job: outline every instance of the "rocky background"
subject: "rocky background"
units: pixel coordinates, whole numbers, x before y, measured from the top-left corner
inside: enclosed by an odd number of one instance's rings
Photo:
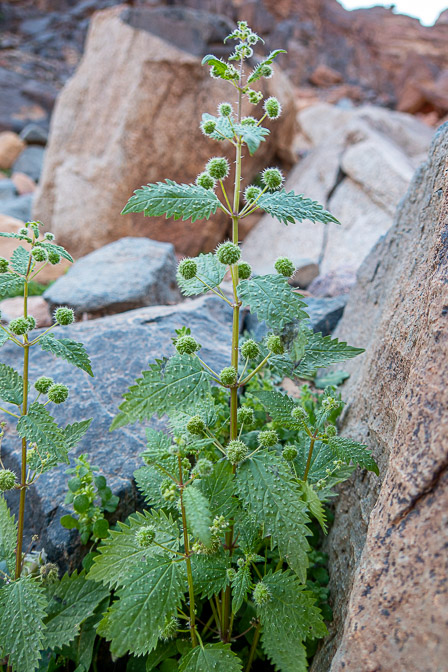
[[[343,367],[350,375],[341,392],[348,402],[341,421],[342,430],[370,445],[380,466],[380,479],[359,470],[341,492],[336,504],[336,521],[327,541],[335,621],[313,664],[313,672],[442,672],[448,669],[446,575],[446,467],[448,463],[446,375],[448,300],[447,229],[448,79],[448,9],[432,28],[383,8],[347,12],[334,0],[151,0],[118,5],[114,0],[19,0],[0,4],[0,231],[15,231],[31,217],[41,220],[78,261],[45,269],[46,293],[29,299],[40,328],[50,324],[54,307],[72,305],[78,318],[68,336],[86,343],[96,377],[92,379],[44,353],[33,354],[32,372],[52,367],[52,375],[70,385],[72,401],[54,412],[65,423],[89,416],[95,420],[77,452],[88,452],[122,500],[116,515],[124,517],[140,504],[132,478],[145,440],[142,426],[107,432],[124,391],[151,359],[172,353],[172,331],[187,322],[207,347],[205,354],[219,368],[224,364],[230,340],[230,318],[211,296],[182,301],[174,282],[178,257],[211,250],[228,235],[228,221],[219,217],[193,224],[119,213],[135,187],[167,177],[192,182],[211,154],[224,151],[199,133],[201,111],[213,112],[225,93],[199,62],[205,53],[226,54],[221,42],[237,19],[245,19],[265,39],[265,50],[286,47],[273,80],[267,80],[265,93],[280,97],[285,113],[271,128],[271,137],[244,167],[246,184],[268,165],[279,165],[287,174],[286,188],[319,200],[341,220],[341,227],[312,224],[281,226],[268,215],[247,218],[242,229],[243,255],[258,273],[271,272],[275,255],[290,255],[298,268],[294,283],[306,296],[311,327],[365,348],[367,353]],[[66,478],[63,467],[39,479],[30,494],[26,535],[36,534],[51,558],[73,570],[84,552],[76,535],[60,527]],[[1,453],[7,467],[18,469],[15,431],[10,425]],[[1,319],[6,322],[21,313],[21,298],[7,298],[0,303]],[[18,368],[18,352],[5,345],[1,359]],[[244,316],[240,327],[263,335],[263,326]],[[0,256],[10,256],[16,242],[1,239]]]

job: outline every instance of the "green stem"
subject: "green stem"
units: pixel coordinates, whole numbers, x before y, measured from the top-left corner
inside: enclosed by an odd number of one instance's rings
[[[180,497],[180,503],[182,518],[184,540],[185,556],[187,572],[187,576],[189,595],[189,610],[190,620],[189,624],[192,644],[193,648],[198,645],[195,620],[195,605],[194,592],[193,577],[190,556],[190,551],[186,515],[183,499],[183,491],[184,487],[183,480],[181,455],[179,453],[178,458],[179,475]]]
[[[200,278],[200,277],[196,275],[195,277],[211,291],[217,295],[220,298],[225,301],[230,305],[232,306],[232,303],[221,293],[217,291]]]
[[[245,379],[240,382],[240,386],[244,386],[248,382],[262,369],[267,362],[272,353],[270,351],[268,354],[263,360]]]
[[[2,407],[0,407],[0,411],[1,411],[16,418],[20,418],[22,416],[16,415],[18,414],[13,413]]]
[[[310,443],[310,447],[309,449],[307,461],[304,475],[303,480],[306,481],[308,476],[309,470],[310,469],[312,456],[315,442],[316,438],[315,436],[312,436]]]
[[[254,658],[258,643],[260,637],[261,623],[258,623],[255,631],[253,640],[250,651],[248,662],[245,669],[245,672],[250,672]]]

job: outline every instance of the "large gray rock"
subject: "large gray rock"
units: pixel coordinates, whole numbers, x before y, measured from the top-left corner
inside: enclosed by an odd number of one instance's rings
[[[33,194],[29,193],[0,201],[0,213],[3,215],[21,220],[26,222],[31,220],[31,211],[33,200]]]
[[[58,306],[65,305],[74,309],[77,316],[87,313],[94,316],[104,316],[151,305],[172,303],[178,301],[180,297],[176,284],[176,260],[173,246],[169,243],[163,243],[144,238],[128,238],[123,238],[93,252],[78,260],[68,271],[46,290],[44,297],[49,304],[51,310]]]
[[[367,444],[379,463],[380,478],[360,470],[344,485],[336,502],[335,521],[328,539],[330,586],[335,617],[330,635],[313,662],[312,672],[441,672],[447,670],[448,646],[446,631],[448,620],[447,580],[448,440],[448,290],[448,122],[436,133],[427,162],[417,172],[397,212],[395,223],[362,264],[336,336],[366,350],[363,355],[342,365],[351,375],[341,392],[347,404],[341,417],[342,432]]]
[[[91,358],[94,378],[37,348],[33,350],[30,359],[30,377],[33,381],[40,375],[49,373],[56,380],[70,386],[70,396],[66,403],[50,409],[58,421],[64,424],[92,417],[91,428],[73,453],[86,453],[93,464],[98,465],[114,492],[122,498],[117,514],[123,518],[133,511],[139,502],[132,476],[135,469],[142,465],[139,453],[145,448],[145,426],[141,424],[125,427],[109,433],[110,424],[122,400],[122,395],[152,360],[175,353],[171,339],[175,329],[188,324],[197,340],[202,343],[201,355],[205,361],[218,370],[229,363],[232,318],[230,307],[215,297],[202,297],[193,301],[186,301],[179,305],[145,308],[95,320],[77,323],[65,328],[56,328],[55,334],[83,342]],[[50,558],[57,560],[63,567],[75,568],[80,559],[79,536],[62,528],[59,522],[62,515],[68,512],[63,504],[67,478],[64,473],[66,467],[63,465],[38,479],[28,492],[25,538],[26,548],[33,533],[39,535],[39,545],[44,546]],[[19,472],[19,439],[15,431],[15,423],[8,423],[1,453],[5,466]],[[1,360],[20,370],[21,364],[20,349],[12,345],[5,345],[0,352]],[[8,498],[17,509],[17,497],[15,493]],[[162,422],[155,420],[148,424],[157,428]]]
[[[45,150],[43,147],[36,145],[27,146],[15,162],[13,166],[13,171],[23,173],[29,176],[37,183],[41,174],[45,154]]]

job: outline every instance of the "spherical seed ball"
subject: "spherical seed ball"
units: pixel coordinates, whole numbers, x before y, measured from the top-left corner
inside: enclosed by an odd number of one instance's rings
[[[234,264],[238,262],[241,256],[241,249],[236,245],[230,241],[222,244],[218,247],[216,251],[216,255],[219,261],[223,264],[230,265]]]
[[[64,385],[59,383],[55,383],[49,388],[48,393],[48,399],[52,402],[58,404],[65,402],[68,396],[69,392],[68,387]]]
[[[22,236],[27,236],[29,235],[29,231],[28,228],[24,227],[23,227],[19,229],[18,233]]]
[[[239,279],[243,280],[247,279],[251,276],[252,272],[252,269],[249,263],[245,262],[241,262],[238,266],[238,271]]]
[[[250,116],[248,116],[241,119],[241,125],[246,126],[256,126],[258,122],[257,121],[254,117]]]
[[[165,642],[173,639],[176,635],[177,631],[179,627],[179,621],[176,617],[172,617],[167,620],[164,627],[160,632],[160,639]]]
[[[0,491],[5,491],[10,490],[15,487],[16,481],[16,476],[14,472],[8,469],[2,469],[0,472]]]
[[[226,571],[227,577],[227,579],[231,582],[235,579],[237,571],[233,568],[231,566],[229,569],[228,567]]]
[[[206,170],[211,177],[217,180],[225,179],[228,175],[230,170],[228,160],[224,157],[214,157],[209,160],[206,166]]]
[[[44,236],[44,239],[49,241],[53,241],[55,238],[54,234],[50,232],[46,232]]]
[[[48,250],[48,260],[50,264],[55,265],[59,263],[61,259],[61,258],[60,254],[55,250],[50,250],[52,249]]]
[[[276,271],[280,274],[286,277],[291,277],[295,272],[295,267],[293,263],[289,258],[285,257],[279,257],[276,261],[274,265]]]
[[[196,262],[192,259],[186,258],[181,261],[178,266],[178,271],[181,276],[185,279],[189,280],[195,277],[197,272],[197,266]]]
[[[194,467],[193,472],[198,474],[201,477],[205,477],[210,476],[213,472],[213,463],[209,460],[205,458],[199,459]]]
[[[271,593],[268,587],[262,582],[256,583],[253,593],[253,600],[257,606],[262,606],[270,602],[272,598]]]
[[[260,102],[263,96],[262,92],[257,91],[249,89],[247,93],[247,95],[248,99],[251,104],[256,105]]]
[[[263,182],[268,189],[272,190],[276,190],[280,188],[283,182],[284,178],[280,170],[275,168],[268,168],[263,171],[261,178]]]
[[[279,355],[284,353],[284,347],[282,343],[280,335],[270,334],[266,340],[266,344],[269,350],[275,355]]]
[[[145,548],[150,546],[154,540],[155,536],[155,528],[151,525],[144,525],[137,530],[135,534],[136,541],[141,548]]]
[[[220,378],[221,382],[225,385],[232,385],[236,382],[237,376],[237,372],[234,366],[229,366],[231,367],[226,367],[221,370],[220,374]]]
[[[53,379],[49,377],[44,376],[40,376],[36,381],[34,385],[35,389],[40,393],[42,394],[46,394],[50,388],[54,383]]]
[[[242,344],[241,349],[241,354],[243,358],[253,359],[260,355],[260,348],[257,342],[252,339],[248,339]]]
[[[272,77],[273,75],[273,68],[269,65],[263,65],[261,68],[261,76],[267,79]]]
[[[322,402],[322,409],[327,412],[328,412],[339,407],[340,406],[340,402],[332,397],[326,397]]]
[[[199,415],[196,415],[191,417],[186,426],[188,431],[192,434],[200,436],[205,432],[206,426],[205,422],[203,420]]]
[[[257,199],[261,194],[262,190],[258,187],[254,185],[250,185],[245,189],[244,194],[244,199],[246,203],[251,203]]]
[[[210,174],[206,172],[202,172],[197,176],[196,181],[196,185],[204,188],[208,190],[212,190],[215,188],[216,184],[215,179],[212,178]]]
[[[291,444],[286,444],[282,452],[283,457],[288,461],[291,461],[295,459],[298,453],[298,452],[295,446]]]
[[[28,325],[29,326],[28,331],[29,331],[33,330],[36,326],[36,320],[33,316],[29,316],[25,319],[27,319]]]
[[[292,410],[291,414],[293,418],[294,419],[298,421],[303,422],[308,419],[308,415],[306,411],[303,407],[299,406],[297,406]]]
[[[278,443],[278,436],[276,430],[263,430],[258,433],[258,441],[261,446],[266,447],[272,447]]]
[[[65,307],[60,307],[56,309],[54,315],[55,319],[60,325],[65,326],[72,324],[74,321],[74,312],[71,308]]]
[[[246,458],[249,451],[248,447],[240,440],[233,440],[228,443],[227,449],[227,457],[231,464],[235,465],[239,463]]]
[[[186,335],[180,337],[176,340],[175,345],[176,349],[179,354],[192,354],[201,348],[200,344],[196,342],[196,340],[192,336]]]
[[[326,433],[329,438],[336,436],[337,432],[337,430],[335,426],[334,425],[329,425],[326,429]]]
[[[48,257],[45,249],[41,247],[35,247],[31,252],[32,257],[33,256],[34,260],[38,262],[42,262],[46,261]]]
[[[12,333],[16,335],[22,335],[26,334],[29,330],[29,324],[27,319],[23,317],[19,317],[10,321],[9,328]]]
[[[239,425],[244,424],[246,428],[253,425],[255,420],[254,413],[253,409],[248,407],[243,406],[238,409],[237,414],[237,420]]]
[[[267,115],[271,119],[276,119],[280,117],[282,109],[280,103],[276,97],[270,97],[264,101],[264,109]]]
[[[4,273],[7,272],[9,264],[9,262],[6,258],[2,257],[0,257],[0,273]]]
[[[228,117],[232,114],[233,110],[232,106],[231,104],[227,102],[222,102],[218,107],[218,111],[219,115],[224,117]]]
[[[248,44],[253,45],[254,45],[258,42],[260,38],[259,37],[256,33],[252,32],[248,35],[247,40]]]
[[[208,136],[212,135],[216,129],[216,122],[212,120],[208,120],[201,122],[200,126],[203,133]]]

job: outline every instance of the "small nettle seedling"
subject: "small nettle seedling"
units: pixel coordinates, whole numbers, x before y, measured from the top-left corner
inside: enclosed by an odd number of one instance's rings
[[[231,309],[233,329],[228,362],[219,370],[204,359],[198,338],[186,325],[173,336],[175,354],[151,364],[127,391],[111,429],[157,417],[168,416],[168,431],[147,430],[148,445],[142,456],[144,464],[134,475],[149,509],[134,515],[100,544],[88,578],[115,590],[112,602],[97,629],[109,642],[113,656],[146,656],[146,669],[177,669],[188,672],[216,669],[232,672],[255,669],[258,660],[270,660],[274,669],[289,672],[305,671],[313,643],[327,633],[320,605],[329,617],[325,572],[321,558],[313,557],[309,541],[327,527],[325,503],[332,495],[332,486],[350,476],[356,464],[377,473],[377,467],[365,445],[337,436],[335,421],[344,406],[334,386],[317,396],[306,386],[300,399],[289,398],[274,382],[286,376],[312,379],[320,368],[352,358],[363,351],[307,328],[306,304],[288,282],[296,269],[289,258],[273,260],[273,274],[254,275],[239,246],[239,222],[260,209],[286,225],[305,220],[337,224],[337,220],[317,202],[283,189],[284,175],[275,165],[261,173],[261,186],[252,183],[242,192],[242,162],[265,142],[270,132],[263,122],[275,123],[282,113],[280,101],[252,87],[274,75],[273,62],[284,50],[276,50],[247,70],[246,64],[260,38],[242,20],[228,39],[235,41],[235,49],[227,60],[208,54],[203,60],[213,78],[221,79],[234,91],[236,100],[221,102],[216,115],[205,111],[199,127],[214,143],[230,143],[236,151],[233,188],[227,158],[212,156],[193,184],[179,184],[169,179],[137,189],[122,212],[196,221],[223,210],[232,222],[232,239],[219,245],[215,252],[181,260],[176,278],[185,297],[210,292]],[[269,335],[260,343],[249,337],[240,342],[239,317],[244,306],[268,326]],[[228,271],[233,285],[231,299],[220,287]],[[298,323],[297,336],[289,342],[284,327]],[[243,98],[254,107],[253,115],[242,117]]]
[[[64,426],[59,425],[51,414],[51,409],[66,402],[70,395],[70,389],[62,382],[42,374],[34,382],[30,375],[30,363],[34,349],[39,348],[74,365],[88,374],[93,376],[89,358],[82,344],[53,332],[56,327],[66,327],[74,321],[73,309],[61,306],[55,310],[53,326],[36,332],[36,320],[29,312],[28,296],[35,279],[47,264],[57,265],[63,258],[72,262],[72,258],[64,248],[54,243],[54,235],[48,232],[42,235],[39,222],[30,222],[16,233],[0,233],[2,237],[14,239],[19,243],[9,259],[0,258],[0,298],[20,294],[23,298],[23,315],[11,320],[8,326],[0,323],[0,347],[11,344],[19,348],[22,355],[22,369],[20,373],[8,364],[0,361],[0,413],[9,421],[0,424],[0,448],[5,431],[10,431],[9,423],[15,426],[15,432],[19,436],[20,450],[16,458],[20,468],[5,468],[0,451],[0,656],[9,672],[34,672],[40,665],[41,652],[69,645],[78,635],[81,625],[107,597],[107,591],[94,589],[83,573],[66,575],[60,581],[58,566],[47,562],[45,550],[37,551],[31,548],[39,540],[36,536],[31,539],[31,545],[24,548],[24,530],[27,492],[39,478],[59,465],[69,462],[69,453],[88,431],[91,420],[78,421]],[[5,493],[18,493],[19,505],[17,522],[7,506]]]

